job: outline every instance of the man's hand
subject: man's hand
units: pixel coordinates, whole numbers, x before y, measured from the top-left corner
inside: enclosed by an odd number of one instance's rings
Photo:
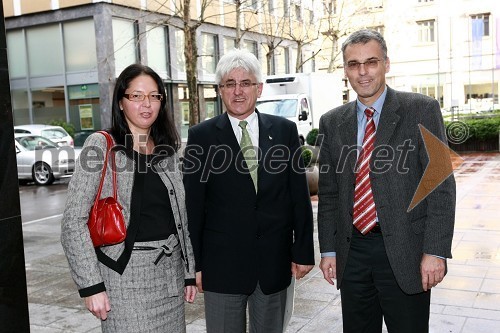
[[[202,272],[200,271],[198,272],[196,272],[196,286],[198,290],[199,293],[203,293],[202,280]]]
[[[445,265],[445,260],[428,254],[424,254],[421,263],[420,267],[422,279],[422,285],[425,292],[435,286],[443,280],[445,273],[446,263]]]
[[[329,284],[334,285],[334,281],[332,280],[336,278],[336,257],[322,257],[320,263],[320,269],[322,270],[324,278]]]
[[[196,286],[195,286],[189,285],[191,286],[186,286],[184,289],[184,296],[186,301],[190,303],[193,303],[197,292]]]
[[[311,271],[314,266],[315,265],[302,265],[291,262],[293,263],[291,265],[292,275],[298,280],[305,276],[305,275]]]
[[[106,291],[84,298],[87,309],[96,317],[101,320],[107,320],[107,312],[111,311],[109,300]]]

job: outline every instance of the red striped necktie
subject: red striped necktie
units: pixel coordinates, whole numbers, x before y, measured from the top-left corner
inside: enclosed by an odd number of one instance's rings
[[[368,233],[376,224],[376,212],[369,174],[370,168],[370,159],[373,151],[376,131],[375,124],[373,118],[375,110],[372,108],[366,108],[365,113],[367,118],[367,122],[364,135],[361,152],[358,158],[356,169],[357,170],[356,177],[354,196],[353,225],[364,235]]]

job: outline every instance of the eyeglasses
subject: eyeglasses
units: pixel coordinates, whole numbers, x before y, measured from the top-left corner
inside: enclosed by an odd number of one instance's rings
[[[225,84],[220,84],[219,87],[221,88],[225,88],[229,90],[234,90],[238,84],[242,90],[243,89],[249,88],[249,87],[258,85],[260,83],[255,83],[248,80],[247,80],[239,82],[233,81],[226,82]]]
[[[377,67],[378,66],[378,62],[383,61],[380,59],[370,59],[364,62],[351,61],[347,62],[346,66],[348,70],[359,70],[360,66],[363,65],[366,67],[364,68],[368,68],[372,69]]]
[[[163,95],[158,93],[152,93],[147,95],[140,93],[132,93],[128,94],[124,94],[124,97],[131,101],[137,102],[141,102],[145,100],[146,96],[147,96],[150,102],[158,102],[162,101],[163,97]]]

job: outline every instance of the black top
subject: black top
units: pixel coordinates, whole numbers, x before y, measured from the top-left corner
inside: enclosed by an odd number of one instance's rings
[[[137,242],[153,241],[166,239],[172,234],[176,233],[175,222],[167,188],[150,162],[154,159],[155,155],[146,155],[134,152],[134,159],[136,163],[135,173],[144,173],[144,188],[141,208],[137,234],[135,240]]]

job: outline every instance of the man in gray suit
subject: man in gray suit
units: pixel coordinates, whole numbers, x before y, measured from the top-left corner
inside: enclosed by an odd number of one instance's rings
[[[430,159],[419,129],[420,124],[440,140],[446,143],[445,130],[439,104],[435,99],[419,94],[395,91],[386,85],[385,76],[390,67],[386,44],[382,36],[374,31],[360,30],[349,36],[342,46],[345,75],[358,95],[357,100],[330,111],[321,118],[319,131],[321,137],[318,226],[321,260],[320,267],[326,280],[333,285],[336,278],[341,294],[344,332],[381,332],[383,318],[389,332],[403,333],[412,332],[419,333],[428,332],[430,297],[430,289],[440,283],[446,273],[446,258],[451,258],[451,247],[454,225],[455,203],[455,182],[452,174],[439,184],[413,209],[408,209]]]

